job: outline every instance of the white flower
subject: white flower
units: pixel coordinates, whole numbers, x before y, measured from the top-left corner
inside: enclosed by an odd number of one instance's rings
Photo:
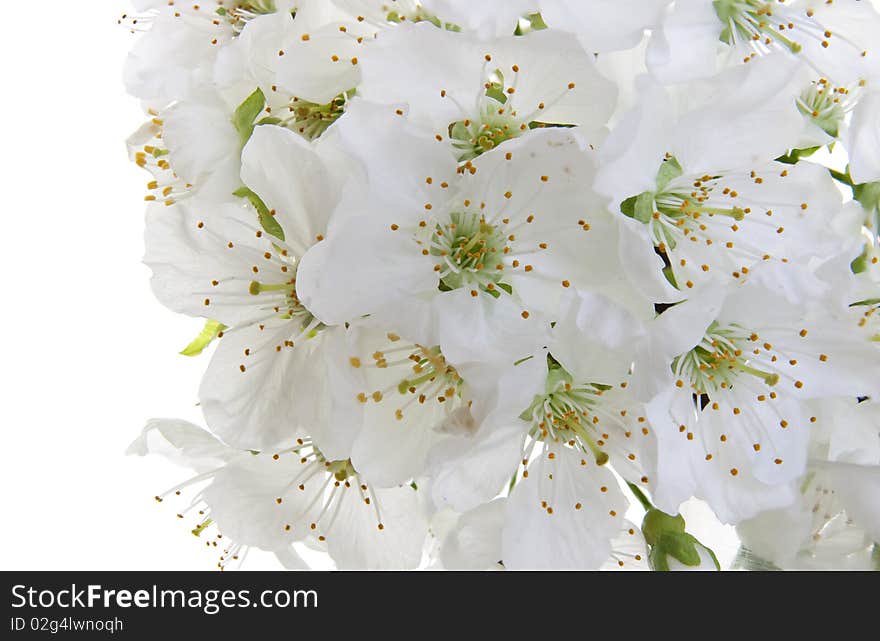
[[[597,356],[595,369],[586,363],[575,378],[552,359],[549,366],[544,351],[517,365],[500,383],[502,407],[515,403],[520,389],[535,390],[527,408],[514,418],[501,413],[489,417],[470,438],[449,438],[432,451],[432,495],[435,502],[466,513],[499,493],[507,478],[516,481],[507,504],[504,531],[504,562],[506,567],[598,568],[610,554],[611,539],[621,527],[619,517],[629,507],[606,463],[626,479],[647,488],[653,482],[655,447],[652,431],[637,402],[626,393],[627,383],[605,378],[613,371],[602,367],[602,352],[623,349],[614,336],[610,339],[600,326],[593,338],[592,353]],[[578,320],[570,314],[556,325],[551,343],[565,355]],[[589,301],[598,318],[606,315],[609,324],[623,315],[607,302]],[[532,550],[538,539],[544,541],[541,555]],[[588,545],[578,547],[574,542],[575,537]],[[522,463],[522,478],[515,478]]]
[[[198,396],[210,434],[182,421],[152,421],[131,452],[161,451],[199,474],[170,493],[194,487],[195,535],[218,525],[227,549],[220,566],[254,546],[271,551],[285,568],[305,569],[308,554],[329,553],[339,568],[582,569],[718,569],[711,542],[694,538],[677,512],[684,501],[703,499],[721,521],[739,526],[745,546],[740,557],[788,568],[869,567],[878,559],[880,344],[880,64],[873,48],[880,25],[877,4],[861,0],[219,0],[195,3],[133,0],[137,12],[119,21],[141,34],[126,65],[126,82],[150,119],[128,140],[130,157],[149,173],[146,258],[156,296],[172,310],[205,319],[205,329],[182,353],[196,356],[217,340]],[[644,508],[641,530],[625,519]]]
[[[385,104],[406,103],[410,122],[429,127],[433,136],[453,146],[460,160],[469,160],[543,124],[581,125],[591,142],[596,140],[614,108],[617,88],[597,71],[592,55],[585,52],[573,36],[541,30],[527,36],[481,40],[466,33],[456,33],[435,28],[426,23],[386,32],[363,52],[362,66],[363,82],[358,94],[369,101]],[[429,62],[421,52],[437,51]]]
[[[370,185],[337,207],[327,240],[306,255],[299,271],[301,300],[326,324],[339,324],[370,314],[372,322],[390,327],[420,344],[439,346],[446,357],[455,364],[502,358],[511,362],[540,348],[549,322],[541,317],[554,314],[564,293],[573,286],[597,291],[636,309],[648,305],[627,284],[617,257],[617,224],[588,189],[594,167],[591,154],[569,131],[554,129],[533,132],[460,166],[450,151],[389,107],[375,106],[355,100],[338,128],[351,153],[363,161]],[[393,191],[378,191],[379,185],[396,185]]]
[[[353,15],[338,9],[331,2],[311,0],[299,7],[295,13],[281,12],[259,17],[248,22],[238,38],[222,52],[216,64],[215,77],[227,91],[234,91],[242,98],[258,87],[264,92],[274,117],[292,123],[296,117],[308,138],[316,137],[314,131],[320,116],[324,116],[324,128],[332,123],[327,113],[319,113],[320,108],[332,105],[338,97],[354,90],[360,82],[358,60],[365,40],[372,35],[372,29],[363,24]]]
[[[259,195],[258,208],[265,208],[261,214],[250,206],[238,203],[211,207],[194,200],[173,207],[152,209],[148,217],[146,262],[153,270],[153,289],[160,300],[176,311],[217,321],[228,327],[212,360],[199,394],[208,425],[228,443],[244,449],[262,449],[287,445],[297,437],[300,428],[323,424],[327,411],[323,387],[321,346],[328,337],[339,335],[343,330],[323,331],[320,323],[299,300],[296,289],[298,260],[310,246],[319,242],[338,191],[320,155],[323,146],[312,148],[297,135],[278,127],[258,126],[243,153],[242,180]]]
[[[763,513],[738,525],[738,531],[748,550],[760,558],[784,568],[836,569],[842,567],[874,569],[876,563],[872,556],[874,545],[880,538],[880,525],[875,508],[877,494],[880,490],[880,415],[875,402],[858,403],[855,399],[832,399],[818,404],[817,413],[822,421],[823,430],[815,432],[809,468],[800,486],[799,496],[793,504],[782,509]]]
[[[235,450],[224,445],[196,426],[179,421],[156,420],[149,423],[141,436],[129,449],[129,453],[140,455],[170,452],[183,463],[191,465],[199,475],[155,498],[160,501],[191,487],[200,488],[189,506],[180,513],[181,518],[191,511],[198,511],[198,521],[193,531],[198,537],[214,525],[220,531],[214,542],[222,549],[220,567],[243,557],[249,547],[261,548],[287,558],[297,558],[293,543],[305,542],[325,548],[340,569],[412,568],[419,565],[427,533],[427,525],[419,506],[417,491],[409,487],[380,490],[366,484],[348,461],[330,461],[307,439],[300,439],[294,448],[272,454]]]
[[[467,415],[473,423],[470,430],[452,430],[445,426],[433,440],[428,456],[425,474],[429,479],[428,487],[434,505],[440,508],[448,506],[459,512],[467,512],[499,495],[511,482],[523,459],[526,438],[531,426],[519,417],[545,389],[547,376],[546,357],[542,354],[505,369],[472,367],[465,371],[477,402],[468,409]]]
[[[721,67],[753,62],[757,57],[780,52],[803,59],[820,75],[839,85],[847,85],[874,74],[877,68],[876,57],[871,52],[880,20],[880,16],[870,4],[859,0],[836,0],[830,3],[819,0],[768,2],[761,0],[721,0],[714,2],[699,0],[677,0],[669,14],[655,33],[647,54],[648,64],[655,76],[664,82],[679,82],[713,76]]]
[[[162,109],[177,100],[192,98],[195,93],[210,88],[214,64],[221,49],[231,42],[244,23],[258,15],[285,9],[289,10],[290,1],[258,0],[236,3],[234,7],[227,9],[223,0],[208,0],[204,2],[171,4],[164,0],[139,0],[133,3],[139,14],[123,17],[123,21],[134,30],[146,31],[133,46],[125,67],[125,80],[128,91],[153,109]]]
[[[764,510],[789,504],[793,497],[792,482],[803,474],[807,458],[810,429],[816,422],[801,400],[851,394],[876,394],[880,360],[864,357],[872,348],[869,339],[850,331],[844,311],[821,307],[828,286],[794,266],[765,264],[740,282],[728,288],[710,288],[659,315],[651,331],[656,332],[647,351],[635,361],[636,388],[662,390],[649,405],[648,416],[656,431],[659,445],[656,502],[664,511],[675,512],[681,501],[694,494],[706,500],[724,522],[735,522]]]
[[[347,370],[336,374],[335,379],[342,384],[337,392],[363,406],[363,421],[350,427],[356,431],[351,446],[351,460],[373,482],[383,487],[399,485],[423,474],[428,450],[440,436],[438,432],[464,412],[469,413],[470,402],[465,396],[464,382],[460,373],[448,363],[439,348],[411,343],[395,334],[366,329],[354,329],[343,361],[338,366]],[[469,429],[467,424],[458,429]]]
[[[816,257],[829,258],[850,249],[853,237],[835,229],[841,206],[840,194],[826,170],[809,162],[789,166],[771,160],[791,147],[803,131],[795,100],[800,90],[795,65],[770,58],[725,74],[709,88],[696,87],[687,97],[698,105],[676,110],[670,92],[645,79],[638,107],[625,117],[602,147],[596,189],[611,199],[612,207],[626,215],[627,243],[622,249],[635,258],[622,263],[654,300],[673,300],[710,281],[733,280],[769,257],[805,262]],[[724,106],[708,105],[698,98],[706,89]],[[665,279],[654,249],[666,258]],[[668,278],[683,294],[669,292]],[[719,120],[725,120],[728,126],[719,127]]]

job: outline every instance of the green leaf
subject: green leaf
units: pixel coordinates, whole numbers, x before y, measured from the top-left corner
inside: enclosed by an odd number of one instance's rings
[[[255,192],[244,186],[233,192],[234,196],[247,199],[254,207],[257,211],[259,216],[259,221],[264,230],[271,235],[280,240],[285,240],[284,231],[271,212],[259,196]]]
[[[180,354],[185,356],[192,357],[200,355],[218,336],[222,332],[226,329],[226,326],[216,321],[208,320],[202,331]]]
[[[251,138],[255,125],[255,121],[262,112],[265,107],[265,97],[261,89],[258,88],[239,105],[235,111],[233,118],[233,123],[239,135],[243,145]]]
[[[645,224],[649,223],[653,216],[654,210],[654,194],[651,192],[643,192],[642,194],[626,199],[621,205],[621,212],[627,216]]]

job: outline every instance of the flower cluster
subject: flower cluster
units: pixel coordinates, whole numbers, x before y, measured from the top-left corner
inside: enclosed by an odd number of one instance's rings
[[[684,501],[706,501],[721,522],[737,525],[748,558],[781,567],[870,567],[877,562],[880,518],[880,13],[864,0],[133,0],[138,13],[122,21],[140,34],[126,64],[126,84],[150,116],[129,141],[132,160],[149,172],[145,259],[157,299],[176,312],[205,319],[205,330],[183,353],[194,357],[217,341],[198,396],[208,430],[177,420],[152,420],[130,452],[162,452],[191,467],[196,475],[156,500],[186,493],[195,533],[222,552],[221,567],[253,547],[271,551],[288,567],[302,567],[305,549],[325,551],[339,568],[715,568],[718,559],[677,514]]]

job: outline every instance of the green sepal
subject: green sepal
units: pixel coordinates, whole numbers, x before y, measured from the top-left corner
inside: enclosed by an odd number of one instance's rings
[[[664,532],[658,542],[652,546],[649,555],[650,566],[656,571],[669,571],[669,558],[671,557],[688,567],[697,567],[701,565],[702,559],[698,548],[704,549],[710,556],[717,570],[721,569],[716,556],[712,550],[701,543],[693,536],[685,532],[678,533],[672,532]]]
[[[685,520],[681,515],[671,516],[655,508],[648,511],[643,519],[642,529],[646,542],[650,545],[654,545],[661,539],[663,535],[670,533],[681,534],[685,532],[686,526]]]
[[[713,551],[693,536],[686,532],[686,522],[681,515],[671,516],[656,508],[652,508],[647,511],[642,524],[642,531],[646,542],[650,547],[649,560],[652,568],[656,571],[669,571],[669,558],[672,557],[688,567],[697,567],[701,565],[702,559],[698,548],[706,550],[714,562],[716,569],[720,570],[720,565]]]
[[[622,202],[620,208],[622,213],[627,216],[645,224],[649,223],[653,216],[654,210],[654,193],[650,192],[643,192],[642,194],[629,198]]]
[[[880,211],[880,182],[871,182],[869,183],[864,183],[853,186],[853,191],[854,199],[861,204],[864,209],[869,212],[873,212]]]
[[[691,535],[687,533],[681,533],[677,534],[665,534],[656,547],[665,552],[685,565],[689,567],[696,567],[700,565],[701,561],[701,557],[697,549],[698,541]]]
[[[218,336],[222,332],[226,329],[226,326],[216,321],[208,320],[200,333],[180,354],[185,356],[192,357],[200,355]]]
[[[527,24],[523,25],[521,22],[517,27],[514,33],[515,36],[520,36],[525,35],[533,31],[544,30],[548,28],[548,27],[540,13],[525,15],[524,19]]]
[[[261,89],[258,88],[239,105],[236,109],[233,116],[233,124],[240,137],[242,144],[246,144],[252,135],[257,117],[260,115],[265,107],[265,97]]]
[[[657,192],[663,192],[666,186],[675,179],[683,175],[683,170],[676,158],[670,157],[663,162],[658,172],[656,180]]]
[[[543,129],[555,128],[568,129],[572,129],[577,127],[577,125],[568,124],[562,123],[553,123],[538,121],[533,121],[527,124],[530,130]]]
[[[234,196],[247,199],[254,207],[257,211],[259,217],[259,221],[264,230],[271,235],[280,240],[285,240],[284,232],[282,228],[266,205],[258,195],[248,188],[244,186],[233,192]]]
[[[674,271],[671,266],[667,266],[663,268],[662,272],[667,281],[676,289],[679,289],[675,276]]]
[[[851,270],[853,274],[860,274],[866,272],[870,268],[869,251],[869,247],[866,245],[861,255],[851,262]]]
[[[722,24],[727,25],[731,19],[735,17],[737,13],[737,10],[734,5],[730,0],[713,0],[713,7]]]
[[[786,154],[775,159],[778,162],[791,165],[796,164],[802,159],[810,157],[823,147],[821,146],[817,146],[813,147],[800,149],[792,149]]]
[[[512,295],[514,289],[509,284],[498,282],[495,289],[486,289],[485,291],[496,299],[500,298],[502,294],[500,290],[501,290],[509,295]]]
[[[490,83],[486,88],[485,95],[499,103],[501,105],[506,105],[508,98],[504,91],[504,87],[503,83]]]

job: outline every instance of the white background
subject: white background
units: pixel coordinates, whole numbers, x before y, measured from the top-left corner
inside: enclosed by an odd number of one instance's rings
[[[68,1],[45,0],[17,8],[0,39],[0,58],[3,62],[0,116],[2,221],[0,227],[0,380],[2,512],[0,569],[212,569],[219,555],[189,533],[193,523],[175,518],[184,501],[157,504],[152,497],[187,477],[187,472],[158,459],[124,457],[125,449],[150,417],[174,417],[200,421],[195,394],[207,359],[188,359],[177,354],[201,328],[201,321],[172,315],[153,299],[148,286],[149,272],[142,264],[143,197],[148,175],[129,162],[123,141],[144,120],[136,101],[125,96],[120,71],[134,36],[115,23],[128,4],[117,0]],[[691,530],[708,541],[724,540],[718,557],[730,558],[735,549],[729,528],[703,530],[689,518]],[[247,569],[271,566],[266,558],[250,556]]]
[[[0,58],[3,62],[0,108],[2,222],[0,228],[0,377],[2,512],[0,569],[211,569],[218,556],[188,532],[192,525],[174,517],[184,505],[158,504],[151,498],[186,477],[187,472],[155,459],[126,458],[123,452],[149,417],[170,416],[199,421],[195,392],[206,361],[176,355],[201,329],[201,322],[169,313],[153,299],[148,286],[149,271],[141,264],[144,193],[148,175],[128,162],[124,140],[144,120],[136,101],[126,97],[121,80],[122,63],[134,37],[116,22],[128,5],[120,0],[44,1],[19,6],[0,39]]]

